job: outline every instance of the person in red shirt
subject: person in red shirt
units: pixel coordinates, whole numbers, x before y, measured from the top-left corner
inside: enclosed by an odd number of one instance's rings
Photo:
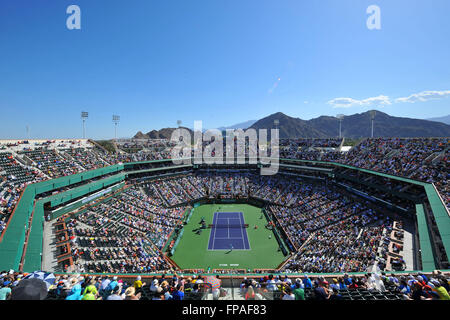
[[[255,294],[254,290],[252,286],[249,286],[245,295],[245,300],[255,300]]]

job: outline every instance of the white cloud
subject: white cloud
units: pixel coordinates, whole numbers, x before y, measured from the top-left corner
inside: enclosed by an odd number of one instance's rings
[[[329,100],[327,103],[331,105],[335,108],[348,108],[356,106],[361,106],[365,107],[376,106],[378,107],[391,104],[391,102],[388,96],[380,95],[376,97],[372,97],[361,100],[346,97],[336,98]]]
[[[395,102],[400,103],[404,103],[409,102],[407,103],[424,102],[430,100],[440,99],[445,98],[445,97],[450,95],[450,90],[445,90],[447,91],[421,91],[423,92],[413,94],[407,97],[401,97],[396,99]]]

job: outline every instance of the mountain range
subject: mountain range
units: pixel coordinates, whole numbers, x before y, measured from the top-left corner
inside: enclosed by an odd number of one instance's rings
[[[247,121],[240,123],[225,127],[220,127],[217,129],[222,131],[228,129],[246,129],[250,127],[255,123],[258,121],[256,120],[251,120]]]
[[[342,136],[349,138],[371,137],[371,113],[375,111],[374,124],[374,137],[450,137],[450,125],[441,122],[419,119],[400,117],[395,117],[379,111],[373,110],[346,116],[342,120],[342,127],[341,125]],[[278,125],[280,138],[327,138],[339,136],[339,121],[336,117],[328,116],[322,116],[313,119],[305,120],[288,116],[281,112],[278,112],[256,121],[252,120],[232,126],[219,128],[223,130],[228,128],[233,129],[241,128],[246,130],[245,126],[256,129],[271,129],[275,128],[274,120],[278,120]],[[148,139],[169,139],[172,133],[175,128],[164,128],[160,130],[153,130],[144,135],[140,130],[133,138]]]
[[[132,138],[137,139],[170,139],[173,131],[178,128],[162,128],[164,129],[157,130],[153,130],[145,134],[140,131]],[[193,131],[191,129],[183,127],[184,128],[190,131],[190,132],[192,136]]]
[[[339,137],[339,121],[336,117],[326,116],[322,116],[309,120],[304,120],[297,118],[290,117],[280,112],[261,119],[250,127],[257,129],[268,129],[275,128],[274,119],[279,121],[280,138],[314,138]],[[378,111],[375,110],[374,125],[374,137],[450,137],[450,125],[439,122],[426,120],[391,116],[385,113]],[[371,111],[345,116],[342,121],[342,136],[350,138],[371,137]]]
[[[426,119],[426,120],[442,122],[442,123],[449,124],[450,126],[450,115],[447,115],[447,116],[432,118]]]

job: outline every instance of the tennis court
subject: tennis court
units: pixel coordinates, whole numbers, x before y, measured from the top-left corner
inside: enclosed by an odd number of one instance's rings
[[[241,250],[250,250],[249,242],[245,225],[244,217],[242,212],[215,212],[214,215],[208,246],[208,250],[228,250],[232,249]]]
[[[239,268],[247,269],[264,268],[277,268],[285,258],[283,254],[279,249],[279,245],[271,230],[265,228],[267,221],[260,208],[246,204],[203,204],[195,208],[190,220],[184,227],[184,232],[180,242],[171,258],[183,269],[203,269],[206,271],[209,267],[212,269],[230,269],[235,267],[229,264],[239,264]],[[226,249],[208,250],[213,247],[213,244],[209,247],[210,240],[213,229],[207,229],[200,233],[195,232],[199,229],[199,221],[204,218],[207,226],[213,224],[214,212],[242,212],[245,223],[249,225],[244,231],[249,243],[249,250],[237,249],[230,251],[228,246]],[[242,240],[240,246],[243,247]],[[237,244],[233,247],[237,248]]]

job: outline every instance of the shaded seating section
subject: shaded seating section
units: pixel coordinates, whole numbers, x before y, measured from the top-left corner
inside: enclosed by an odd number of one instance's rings
[[[388,218],[382,218],[373,213],[371,214],[355,215],[350,218],[328,226],[315,232],[313,236],[302,247],[283,267],[283,270],[291,272],[297,271],[304,272],[333,273],[331,272],[363,272],[375,265],[378,259],[378,249],[379,241],[382,239],[385,226],[391,224]]]

